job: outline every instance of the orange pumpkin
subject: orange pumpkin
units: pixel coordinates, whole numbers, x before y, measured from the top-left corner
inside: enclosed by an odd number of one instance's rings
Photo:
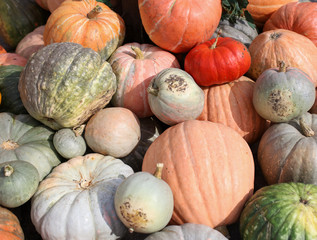
[[[24,240],[24,234],[22,228],[18,219],[12,212],[5,208],[1,207],[0,208],[0,239],[3,240]]]
[[[260,138],[269,125],[268,122],[258,115],[253,106],[252,100],[254,85],[254,81],[247,77],[243,76],[236,80],[225,84],[224,84],[207,87],[202,87],[205,95],[205,103],[203,112],[196,120],[207,120],[212,122],[221,123],[235,130],[249,143],[253,143]]]
[[[309,38],[317,46],[317,2],[305,2],[301,3],[297,2],[293,2],[285,5],[280,8],[274,13],[272,15],[266,22],[262,31],[266,31],[278,29],[285,29],[293,31],[303,35]]]
[[[294,67],[300,69],[310,76],[312,82],[317,86],[317,49],[313,42],[305,36],[289,30],[281,29],[277,29],[264,32],[258,35],[252,42],[249,47],[249,51],[251,55],[251,65],[247,74],[251,79],[256,80],[264,70],[271,68],[278,68],[279,62],[284,60],[286,67]]]
[[[10,65],[14,65],[25,66],[27,62],[27,59],[18,54],[14,53],[4,53],[0,54],[0,66]]]
[[[144,157],[142,168],[143,171],[154,172],[157,163],[164,163],[164,168],[162,175],[162,179],[168,183],[172,190],[174,198],[174,210],[172,218],[172,222],[176,224],[182,224],[188,222],[208,225],[212,228],[233,223],[238,220],[241,211],[246,200],[252,195],[254,187],[254,162],[251,150],[245,140],[234,130],[222,124],[207,121],[189,120],[177,124],[165,130],[149,147]]]
[[[56,42],[72,42],[81,44],[84,48],[90,48],[96,51],[101,55],[103,59],[108,59],[115,49],[123,43],[125,32],[125,27],[123,19],[106,5],[100,2],[93,0],[82,0],[80,1],[65,1],[53,12],[51,14],[47,21],[43,36],[45,46],[46,45]]]
[[[37,4],[41,7],[46,10],[50,10],[48,11],[52,12],[58,7],[59,7],[60,4],[66,0],[35,0]]]
[[[4,47],[0,45],[0,54],[4,53],[8,53],[7,52]]]

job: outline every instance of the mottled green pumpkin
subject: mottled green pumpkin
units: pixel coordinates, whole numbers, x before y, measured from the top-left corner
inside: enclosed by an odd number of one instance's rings
[[[116,90],[116,78],[109,63],[102,60],[100,55],[92,49],[82,47],[80,44],[68,42],[50,44],[41,49],[31,56],[21,75],[18,87],[21,99],[26,109],[30,115],[44,124],[55,130],[63,128],[69,128],[78,126],[85,122],[89,117],[99,110],[103,108],[108,104]]]

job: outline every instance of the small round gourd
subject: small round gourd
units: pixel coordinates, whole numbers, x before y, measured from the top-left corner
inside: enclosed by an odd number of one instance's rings
[[[86,143],[84,139],[81,135],[81,133],[78,133],[74,130],[66,128],[64,128],[59,130],[54,134],[53,141],[54,146],[58,153],[63,157],[67,159],[73,158],[77,156],[81,156],[85,154],[86,150]]]
[[[313,106],[315,99],[315,87],[307,74],[298,68],[286,67],[283,61],[281,61],[279,68],[273,68],[265,70],[258,78],[255,83],[253,94],[253,105],[260,116],[267,120],[274,122],[286,122],[297,117],[306,112]]]
[[[11,208],[19,207],[30,199],[33,195],[37,189],[40,180],[38,171],[32,164],[24,161],[17,160],[0,164],[0,205]]]
[[[161,175],[163,167],[163,164],[157,164],[157,168],[154,175],[147,172],[138,172],[131,175],[120,184],[117,189],[114,200],[116,213],[125,226],[129,228],[130,232],[151,233],[161,230],[168,224],[172,216],[174,203],[173,200],[173,195],[172,191],[167,183],[161,179]]]

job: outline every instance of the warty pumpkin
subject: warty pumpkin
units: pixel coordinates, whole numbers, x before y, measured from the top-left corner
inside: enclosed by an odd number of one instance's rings
[[[19,220],[15,214],[6,208],[0,207],[0,239],[3,240],[24,240],[24,233]]]

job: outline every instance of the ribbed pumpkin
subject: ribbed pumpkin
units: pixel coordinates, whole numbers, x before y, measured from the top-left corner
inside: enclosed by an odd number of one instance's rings
[[[202,87],[205,95],[205,103],[203,112],[196,120],[207,120],[213,122],[221,123],[235,130],[249,143],[253,143],[260,138],[269,125],[269,123],[262,118],[255,110],[253,104],[252,99],[254,87],[254,81],[244,76],[243,76],[238,79],[229,83],[207,87]]]
[[[301,3],[297,2],[293,2],[285,5],[280,8],[274,13],[272,15],[266,22],[262,31],[266,31],[278,29],[285,29],[293,31],[303,35],[310,39],[317,47],[317,3],[313,2],[309,2]]]
[[[150,39],[157,45],[162,48],[175,53],[188,52],[191,48],[200,43],[207,41],[211,37],[219,23],[222,11],[221,2],[220,0],[185,0],[181,1],[169,0],[160,1],[154,0],[139,0],[139,9],[142,23]]]
[[[25,240],[23,230],[20,224],[20,222],[16,215],[12,212],[6,208],[0,207],[0,239],[3,240]]]
[[[284,61],[286,66],[296,67],[300,69],[309,75],[313,83],[317,86],[317,49],[313,42],[304,36],[293,31],[281,29],[280,29],[263,32],[256,37],[252,42],[249,48],[252,60],[250,68],[246,75],[255,80],[256,80],[264,70],[278,67],[280,61]]]
[[[27,62],[27,59],[24,57],[18,54],[14,53],[3,53],[1,54],[0,55],[0,66],[15,65],[21,66],[25,66]]]
[[[152,116],[153,114],[149,106],[147,88],[153,77],[162,70],[168,68],[181,68],[175,56],[169,52],[151,44],[128,43],[123,46],[119,47],[112,55],[109,61],[115,74],[116,74],[118,87],[116,92],[112,99],[113,105],[117,107],[124,107],[129,109],[136,114],[140,118]]]
[[[145,155],[143,162],[142,170],[153,173],[157,163],[163,162],[164,168],[162,175],[162,179],[168,183],[172,190],[174,198],[174,210],[172,218],[172,223],[181,224],[188,222],[208,225],[212,228],[233,223],[238,219],[241,211],[246,200],[252,195],[254,186],[254,160],[249,146],[243,138],[236,132],[232,129],[222,124],[207,121],[189,120],[170,127],[163,132],[150,146]]]
[[[57,130],[63,128],[67,128],[78,126],[85,122],[90,116],[107,105],[115,92],[116,88],[116,78],[109,63],[102,60],[98,53],[89,48],[85,48],[81,45],[76,43],[67,42],[65,43],[54,43],[44,47],[35,53],[29,60],[22,72],[18,86],[22,102],[30,115],[53,129]]]
[[[125,28],[123,19],[106,5],[95,0],[80,0],[78,1],[66,1],[62,3],[56,11],[52,12],[46,23],[43,37],[45,46],[46,45],[57,42],[72,42],[81,44],[83,47],[92,49],[99,53],[104,60],[108,59],[115,49],[119,47],[123,42],[125,34]]]
[[[66,0],[35,0],[37,4],[41,7],[46,10],[50,10],[48,11],[52,12],[58,7],[59,7],[60,4]]]

